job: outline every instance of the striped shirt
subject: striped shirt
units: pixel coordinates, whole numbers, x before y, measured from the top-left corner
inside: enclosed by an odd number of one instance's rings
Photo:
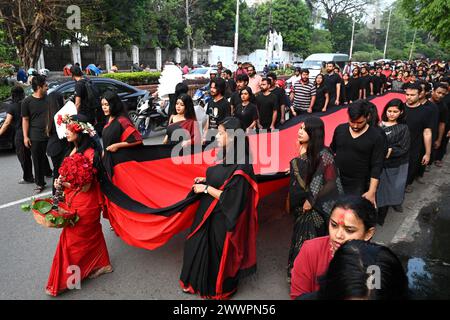
[[[310,106],[311,101],[312,97],[316,95],[316,88],[313,83],[309,82],[305,85],[304,83],[300,81],[295,83],[293,87],[294,95],[294,100],[293,105],[294,109],[300,109],[304,111],[306,111]]]

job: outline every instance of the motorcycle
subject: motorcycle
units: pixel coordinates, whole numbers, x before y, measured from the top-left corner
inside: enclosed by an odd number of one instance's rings
[[[208,85],[201,88],[197,89],[193,96],[194,108],[196,115],[197,120],[199,123],[201,133],[202,133],[207,119],[206,115],[207,113],[208,104],[212,99],[211,95],[209,93],[209,85]]]
[[[169,106],[168,102],[161,100],[156,100],[152,97],[150,93],[146,93],[141,99],[138,104],[136,111],[137,114],[134,120],[134,124],[137,129],[141,134],[144,139],[149,136],[153,133],[160,132],[166,129],[168,125],[169,116],[168,113]]]

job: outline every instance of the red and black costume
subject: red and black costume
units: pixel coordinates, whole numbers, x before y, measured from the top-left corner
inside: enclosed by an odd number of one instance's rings
[[[197,212],[189,235],[185,245],[184,258],[180,281],[182,288],[210,299],[227,299],[237,290],[238,280],[243,277],[256,271],[256,248],[257,216],[258,188],[251,165],[229,165],[219,164],[208,169],[206,175],[206,183],[214,188],[224,191],[218,200],[207,194],[202,194]]]
[[[100,222],[100,216],[103,206],[103,197],[101,193],[98,181],[95,178],[88,191],[84,192],[72,189],[65,189],[64,192],[66,204],[71,211],[76,211],[79,217],[79,221],[73,226],[68,226],[63,229],[60,238],[53,261],[47,285],[47,292],[54,296],[67,289],[67,284],[69,277],[73,276],[71,266],[76,266],[80,268],[82,281],[92,273],[99,269],[110,266],[110,262],[108,253]],[[90,148],[82,153],[91,161],[94,162],[94,150]]]
[[[188,119],[181,121],[170,124],[167,129],[167,133],[169,144],[179,143],[177,139],[189,141],[191,145],[192,144],[198,144],[201,142],[201,138],[199,128],[198,121],[191,119]],[[178,135],[173,134],[179,129],[184,129],[188,135],[188,137],[180,137],[178,133]],[[181,138],[188,138],[186,139],[179,139]]]

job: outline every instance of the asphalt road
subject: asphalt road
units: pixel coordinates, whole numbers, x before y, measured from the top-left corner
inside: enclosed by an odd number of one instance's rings
[[[31,215],[20,210],[19,200],[32,196],[33,185],[17,185],[21,173],[16,156],[11,152],[0,152],[0,219],[0,299],[159,299],[198,299],[197,297],[182,293],[179,287],[178,279],[182,264],[183,248],[186,232],[175,237],[163,247],[153,251],[149,251],[129,246],[109,230],[108,221],[102,220],[103,230],[114,271],[97,279],[82,282],[81,289],[67,292],[57,298],[48,297],[44,291],[52,260],[59,237],[60,230],[47,229],[36,224]],[[239,290],[233,299],[289,299],[289,286],[286,280],[286,265],[293,222],[291,217],[283,212],[286,190],[282,190],[261,201],[259,211],[260,227],[258,237],[258,273],[240,283]],[[426,177],[427,185],[417,185],[414,193],[408,194],[404,206],[406,211],[402,214],[389,213],[384,227],[378,229],[375,240],[388,245],[415,241],[410,237],[418,228],[416,218],[420,210],[430,202],[435,202],[445,196],[439,193],[439,187],[450,181],[450,157],[447,157],[446,168],[434,168]],[[161,136],[147,140],[146,144],[160,142]]]

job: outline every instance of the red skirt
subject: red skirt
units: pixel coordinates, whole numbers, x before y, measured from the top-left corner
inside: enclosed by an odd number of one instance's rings
[[[77,211],[80,219],[74,227],[68,226],[63,229],[60,238],[53,261],[46,289],[48,293],[54,296],[68,288],[68,284],[74,284],[76,277],[74,270],[79,270],[79,281],[84,279],[97,270],[110,265],[109,257],[100,221],[100,217],[102,206],[102,200],[98,184],[94,183],[88,192],[80,192],[74,196],[70,208]],[[71,199],[74,193],[71,189],[66,192],[66,200]]]

